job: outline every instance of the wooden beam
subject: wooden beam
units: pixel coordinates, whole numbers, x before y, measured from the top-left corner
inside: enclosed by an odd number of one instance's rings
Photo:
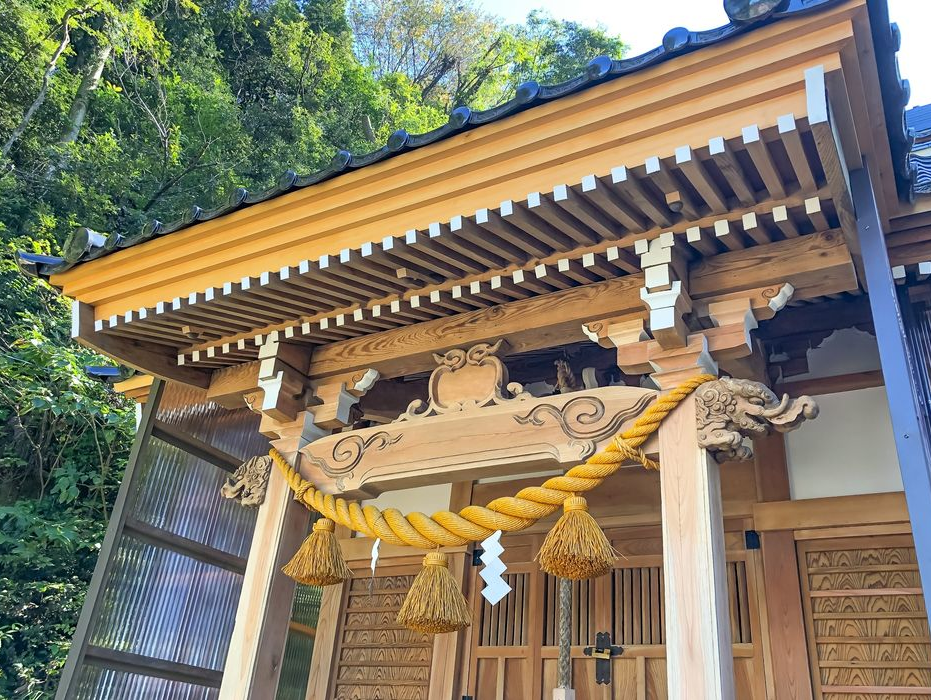
[[[734,700],[735,692],[728,591],[724,553],[723,514],[718,463],[698,442],[695,399],[690,397],[681,403],[664,421],[659,431],[661,498],[665,595],[668,698],[672,700],[700,697],[706,700]]]
[[[759,531],[789,530],[909,522],[909,517],[903,492],[847,496],[797,500],[755,504],[753,508],[754,527]]]
[[[170,444],[200,459],[208,462],[228,472],[233,472],[240,467],[245,460],[227,453],[195,437],[180,430],[176,427],[162,421],[156,420],[152,428],[152,436]]]
[[[189,557],[242,575],[246,568],[246,559],[156,527],[134,518],[129,518],[124,525],[124,530],[138,540],[144,541],[162,548],[177,552]]]
[[[369,367],[377,367],[385,379],[433,369],[432,353],[502,338],[508,339],[513,352],[523,352],[584,339],[581,323],[642,312],[640,289],[645,283],[641,272],[616,279],[429,321],[406,327],[320,346],[314,350],[308,375],[317,379]],[[702,261],[691,270],[689,290],[693,298],[699,299],[777,284],[791,283],[796,290],[794,299],[803,299],[855,289],[856,281],[850,257],[839,231],[827,231],[787,241],[725,253]],[[234,370],[223,370],[228,381]]]
[[[164,347],[137,340],[132,340],[102,333],[95,331],[95,315],[93,307],[76,300],[72,304],[72,338],[84,346],[108,356],[121,363],[145,373],[163,379],[177,381],[185,384],[206,388],[210,381],[210,372],[178,365],[176,356],[166,352]]]
[[[819,65],[805,70],[806,93],[809,123],[816,146],[840,222],[842,232],[853,260],[859,281],[866,281],[861,250],[857,234],[857,221],[850,192],[850,182],[844,154],[829,103],[824,66]]]
[[[425,322],[412,326],[322,346],[314,351],[309,372],[310,378],[317,379],[353,371],[366,367],[377,367],[383,378],[391,378],[434,368],[433,353],[460,346],[467,346],[503,338],[508,341],[512,352],[522,352],[585,339],[581,326],[583,322],[642,311],[639,290],[643,283],[643,275],[630,275],[622,278],[553,293],[540,297],[517,301],[498,306]]]
[[[803,395],[822,395],[878,387],[884,385],[883,375],[881,370],[868,371],[781,383],[774,385],[773,390],[778,394],[785,393],[794,398]]]
[[[97,646],[88,646],[85,655],[86,663],[120,671],[212,688],[219,688],[222,677],[222,672],[202,667],[179,663]]]
[[[796,289],[792,299],[804,299],[856,289],[857,283],[851,257],[840,231],[832,230],[813,234],[792,240],[785,240],[706,258],[693,267],[690,274],[689,293],[695,299],[738,291],[750,288],[788,282]]]

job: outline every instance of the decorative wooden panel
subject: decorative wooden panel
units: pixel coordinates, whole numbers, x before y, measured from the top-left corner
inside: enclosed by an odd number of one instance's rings
[[[622,555],[613,573],[595,580],[573,583],[571,626],[573,681],[577,700],[663,700],[667,697],[661,535],[657,528],[607,531],[613,545]],[[548,700],[557,684],[558,602],[556,579],[539,571],[532,559],[543,537],[530,535],[514,535],[503,538],[512,593],[493,608],[479,598],[473,601],[479,626],[472,642],[467,692],[478,700]],[[735,663],[737,697],[741,700],[761,700],[764,696],[762,646],[753,642],[759,638],[760,565],[758,553],[744,551],[742,533],[727,533],[727,569]],[[624,646],[624,654],[614,659],[612,685],[595,685],[593,661],[582,653],[599,631],[611,631],[614,641]]]
[[[376,577],[373,582],[370,578],[356,578],[349,582],[342,610],[338,647],[333,672],[333,700],[427,700],[430,668],[433,648],[433,636],[410,631],[396,624],[396,615],[417,573]]]
[[[909,534],[894,536],[805,541],[798,544],[806,620],[816,697],[826,700],[901,700],[931,696],[931,640],[912,538]]]

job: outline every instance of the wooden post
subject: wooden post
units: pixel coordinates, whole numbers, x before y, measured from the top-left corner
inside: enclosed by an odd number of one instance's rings
[[[666,618],[667,683],[669,699],[733,700],[735,696],[729,610],[724,551],[723,518],[718,462],[698,443],[695,399],[689,396],[664,421],[659,432],[662,524]]]
[[[454,691],[458,684],[460,671],[467,663],[461,664],[466,636],[465,630],[459,632],[435,635],[434,639],[428,696],[429,700],[443,700],[454,697]],[[468,597],[468,573],[467,558],[472,558],[468,552],[449,553],[449,570],[454,580],[464,587],[463,593]],[[448,507],[450,511],[456,512],[471,504],[473,481],[453,483]]]
[[[761,549],[763,569],[771,677],[767,684],[772,686],[775,698],[790,700],[809,700],[813,698],[806,636],[805,632],[795,539],[791,531],[761,532]],[[780,434],[772,434],[754,440],[758,501],[785,501],[790,499],[784,437]]]
[[[236,619],[219,696],[220,700],[244,700],[252,698],[273,698],[276,692],[287,635],[295,582],[281,572],[281,568],[297,550],[308,531],[310,513],[303,505],[294,500],[285,478],[276,467],[270,473],[265,502],[260,507],[240,596]]]
[[[336,650],[340,624],[340,614],[347,583],[339,585],[328,586],[324,588],[319,615],[306,695],[306,700],[322,700],[329,697],[334,655]]]

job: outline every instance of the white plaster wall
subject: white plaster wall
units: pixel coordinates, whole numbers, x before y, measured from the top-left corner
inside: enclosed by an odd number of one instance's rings
[[[897,491],[903,488],[900,475],[884,386],[814,397],[821,409],[818,418],[786,436],[787,455],[792,499],[800,499]]]
[[[374,505],[383,510],[387,508],[396,508],[406,514],[412,511],[418,511],[430,515],[439,510],[444,510],[448,508],[453,484],[440,484],[435,485],[391,491],[382,494],[375,499],[363,501],[363,505]]]

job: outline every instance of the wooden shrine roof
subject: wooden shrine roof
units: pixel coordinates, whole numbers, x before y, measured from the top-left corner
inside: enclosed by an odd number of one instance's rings
[[[201,386],[239,365],[253,363],[281,341],[314,358],[307,377],[322,378],[357,370],[361,361],[376,364],[385,379],[429,369],[434,349],[506,338],[514,353],[585,341],[583,322],[643,316],[641,257],[658,238],[672,239],[688,261],[688,291],[702,324],[709,304],[740,293],[760,310],[789,295],[794,306],[859,297],[863,291],[855,223],[845,172],[871,160],[893,256],[901,264],[924,261],[931,215],[922,202],[910,204],[914,173],[906,167],[910,140],[903,123],[908,90],[894,66],[898,40],[883,0],[789,0],[781,10],[755,22],[730,24],[710,32],[669,31],[662,47],[626,61],[594,60],[585,75],[556,87],[525,86],[513,100],[489,112],[456,111],[450,125],[422,137],[396,133],[385,148],[361,158],[340,154],[337,167],[302,179],[289,173],[283,185],[256,196],[238,191],[228,206],[209,213],[199,210],[173,225],[152,224],[144,235],[123,239],[84,230],[72,240],[67,259],[21,256],[20,263],[76,299],[73,333],[78,340],[144,372]]]
[[[28,273],[45,277],[63,273],[75,266],[180,230],[225,216],[234,212],[375,164],[513,115],[536,106],[574,94],[596,85],[635,73],[682,55],[723,42],[767,24],[816,12],[845,2],[841,0],[787,0],[779,10],[765,13],[751,20],[733,16],[727,25],[712,30],[692,31],[679,27],[668,30],[659,47],[638,56],[622,59],[600,56],[591,60],[582,74],[554,86],[544,86],[532,81],[520,85],[511,100],[487,110],[473,110],[463,105],[452,112],[446,125],[422,134],[410,134],[402,129],[393,132],[384,146],[365,154],[355,154],[339,149],[327,166],[313,173],[302,175],[287,170],[270,189],[255,192],[237,187],[222,205],[209,209],[196,204],[178,218],[168,222],[151,219],[139,233],[101,235],[81,228],[69,239],[63,258],[22,252],[18,256],[20,266]],[[889,24],[886,0],[868,0],[890,146],[899,196],[911,198],[914,176],[908,157],[911,136],[905,124],[904,107],[908,100],[908,84],[899,77],[894,55],[898,49],[900,38],[897,27]]]

